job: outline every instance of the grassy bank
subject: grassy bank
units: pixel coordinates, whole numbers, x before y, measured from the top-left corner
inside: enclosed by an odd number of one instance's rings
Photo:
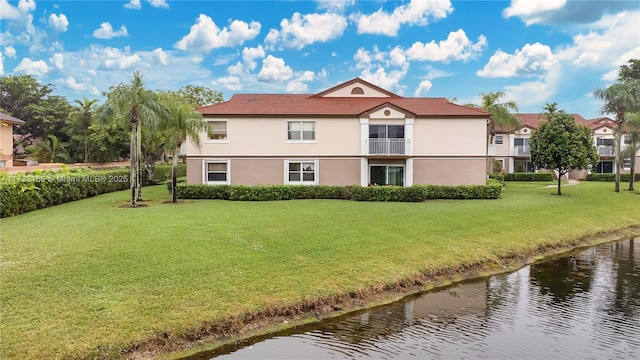
[[[185,201],[177,205],[163,203],[170,198],[164,186],[146,188],[147,207],[134,209],[120,207],[127,204],[126,192],[112,193],[0,220],[1,290],[0,358],[111,357],[153,339],[173,339],[187,336],[222,319],[270,308],[281,308],[332,294],[357,291],[435,270],[528,253],[542,246],[554,246],[586,236],[640,224],[640,195],[634,192],[613,193],[611,183],[584,182],[579,185],[563,187],[564,197],[551,196],[555,189],[541,188],[542,183],[509,183],[500,200],[440,200],[421,203],[370,203],[336,200],[304,200],[269,202]]]

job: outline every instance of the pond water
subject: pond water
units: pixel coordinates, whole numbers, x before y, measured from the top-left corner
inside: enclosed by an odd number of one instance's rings
[[[519,359],[640,359],[640,237],[578,251],[562,257],[525,267],[515,272],[461,284],[445,289],[422,294],[388,305],[308,326],[226,347],[213,352],[197,354],[189,359],[347,359],[359,358],[382,359]]]

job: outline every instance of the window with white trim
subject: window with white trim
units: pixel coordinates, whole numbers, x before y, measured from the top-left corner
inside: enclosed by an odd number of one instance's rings
[[[494,144],[497,145],[502,145],[503,143],[503,135],[495,135],[494,140]]]
[[[624,157],[622,166],[624,170],[630,170],[631,166],[631,158],[629,157],[630,158],[625,158]]]
[[[313,185],[317,184],[318,175],[317,170],[318,170],[317,161],[313,160],[304,160],[300,161],[296,160],[285,160],[285,184],[292,184]]]
[[[227,142],[227,121],[209,121],[208,141],[209,140],[216,142]]]
[[[287,136],[287,140],[293,142],[315,142],[316,139],[315,134],[315,121],[287,121],[287,128],[288,132]]]
[[[204,164],[204,171],[205,183],[210,184],[229,184],[229,161],[206,161]]]

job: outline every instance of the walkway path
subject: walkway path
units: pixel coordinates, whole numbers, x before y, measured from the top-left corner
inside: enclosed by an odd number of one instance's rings
[[[566,184],[561,185],[564,186],[569,186],[578,185],[580,182],[577,180],[573,179],[569,179]],[[555,185],[549,185],[544,188],[556,188],[557,186],[557,184],[553,184]]]

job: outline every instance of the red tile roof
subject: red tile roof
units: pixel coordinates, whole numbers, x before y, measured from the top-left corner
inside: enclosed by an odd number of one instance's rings
[[[522,114],[517,114],[523,127],[527,127],[535,130],[539,126],[540,122],[544,120],[544,113],[520,113]],[[607,120],[612,120],[608,118],[600,118],[592,119],[588,120],[578,114],[572,114],[574,117],[577,123],[590,127],[592,130],[604,126],[608,125],[604,122]],[[611,124],[607,126],[615,127],[615,124]],[[496,132],[501,132],[501,129],[496,129]]]
[[[225,102],[204,107],[197,110],[204,115],[233,116],[315,116],[323,117],[336,116],[357,116],[384,105],[388,105],[402,109],[419,117],[437,116],[468,117],[486,117],[490,115],[480,109],[473,109],[452,103],[444,98],[404,98],[358,78],[356,78],[316,94],[237,94]],[[387,97],[327,97],[323,95],[357,82],[369,86],[389,96]]]
[[[26,122],[24,121],[9,115],[0,112],[0,121],[5,123],[12,124],[22,125]]]

